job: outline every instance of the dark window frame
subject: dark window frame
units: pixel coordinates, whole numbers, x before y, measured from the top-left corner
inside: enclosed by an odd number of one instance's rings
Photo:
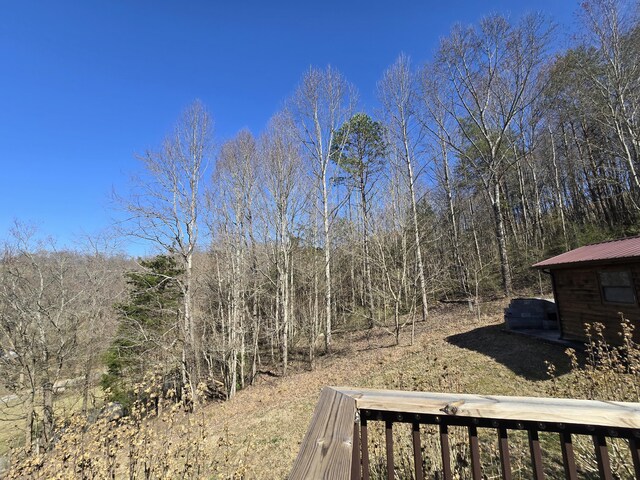
[[[598,284],[602,303],[605,304],[618,305],[633,306],[638,304],[638,296],[637,294],[632,271],[629,269],[617,269],[615,270],[600,270],[597,272]],[[617,301],[608,299],[606,289],[628,289],[633,297],[633,301]],[[602,278],[608,274],[619,274],[624,273],[628,279],[627,283],[622,282],[609,284],[606,285]],[[605,283],[612,283],[609,278]]]

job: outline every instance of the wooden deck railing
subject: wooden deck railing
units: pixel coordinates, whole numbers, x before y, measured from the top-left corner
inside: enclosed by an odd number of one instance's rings
[[[471,474],[474,479],[482,479],[482,464],[478,436],[478,428],[494,429],[498,444],[502,479],[512,478],[509,444],[509,431],[518,430],[528,432],[528,442],[534,479],[544,479],[543,455],[538,432],[555,432],[558,436],[566,479],[577,479],[577,471],[573,448],[572,435],[584,435],[592,437],[598,469],[601,479],[613,479],[606,438],[624,438],[628,443],[636,479],[640,479],[640,404],[633,403],[544,398],[465,395],[326,387],[321,394],[311,422],[291,471],[290,479],[370,479],[368,435],[370,423],[376,421],[384,422],[386,445],[386,474],[388,479],[395,479],[393,423],[408,423],[412,425],[411,434],[415,479],[424,479],[420,429],[421,425],[435,425],[439,434],[441,471],[441,478],[452,479],[451,452],[449,441],[449,426],[466,427],[470,454]]]

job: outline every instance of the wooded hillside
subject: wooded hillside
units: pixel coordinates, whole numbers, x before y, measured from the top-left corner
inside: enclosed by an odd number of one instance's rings
[[[92,241],[76,251],[61,251],[21,224],[6,238],[0,265],[0,365],[6,396],[22,406],[18,421],[27,449],[48,449],[57,428],[55,384],[72,378],[81,395],[81,412],[88,414],[99,385],[126,408],[150,390],[155,398],[180,397],[195,409],[207,398],[230,399],[265,371],[286,376],[292,354],[304,359],[312,370],[319,355],[331,353],[333,332],[384,327],[395,339],[415,321],[436,322],[429,309],[440,301],[461,301],[479,310],[482,299],[549,290],[548,278],[528,268],[538,260],[586,243],[639,233],[640,191],[640,27],[637,1],[592,0],[581,3],[580,34],[566,50],[558,49],[558,32],[550,19],[534,14],[516,20],[492,14],[474,26],[455,25],[428,62],[422,64],[402,55],[379,76],[377,105],[359,105],[356,88],[333,67],[308,68],[282,107],[259,134],[244,130],[225,142],[215,143],[213,117],[201,102],[193,102],[158,149],[139,155],[146,171],[115,199],[127,220],[118,224],[115,236],[137,237],[159,252],[157,256],[135,260],[119,255],[109,242]]]

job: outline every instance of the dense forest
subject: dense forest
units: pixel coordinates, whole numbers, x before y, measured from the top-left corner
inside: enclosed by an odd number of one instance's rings
[[[19,223],[5,238],[0,265],[0,363],[5,391],[21,399],[26,448],[45,449],[56,436],[55,392],[62,387],[76,389],[82,397],[82,412],[89,414],[98,385],[125,408],[144,392],[187,399],[195,410],[205,398],[228,399],[266,370],[285,376],[294,356],[312,368],[318,355],[331,354],[333,332],[384,326],[395,337],[414,322],[438,322],[430,308],[440,302],[462,302],[480,310],[482,299],[548,291],[548,279],[529,268],[536,261],[584,244],[638,233],[640,206],[640,32],[637,1],[589,0],[580,6],[580,31],[566,50],[558,48],[560,33],[551,21],[536,13],[515,20],[492,14],[475,25],[455,25],[428,62],[419,65],[403,54],[379,76],[377,105],[359,105],[356,88],[333,67],[307,69],[283,106],[258,135],[245,130],[220,144],[214,143],[213,117],[198,100],[188,107],[162,145],[139,156],[145,171],[114,199],[124,218],[109,238],[90,238],[78,250],[58,249],[38,232]],[[135,259],[117,252],[118,237],[137,237],[158,252],[157,256]]]

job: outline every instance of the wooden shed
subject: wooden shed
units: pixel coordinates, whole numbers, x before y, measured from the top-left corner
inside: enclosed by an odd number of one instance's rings
[[[608,342],[614,344],[620,344],[620,322],[622,313],[635,327],[634,338],[637,342],[640,338],[640,237],[610,241],[581,247],[540,262],[532,266],[551,275],[553,290],[557,310],[561,339],[586,341],[585,326],[596,322],[604,324],[606,328],[605,335]]]

